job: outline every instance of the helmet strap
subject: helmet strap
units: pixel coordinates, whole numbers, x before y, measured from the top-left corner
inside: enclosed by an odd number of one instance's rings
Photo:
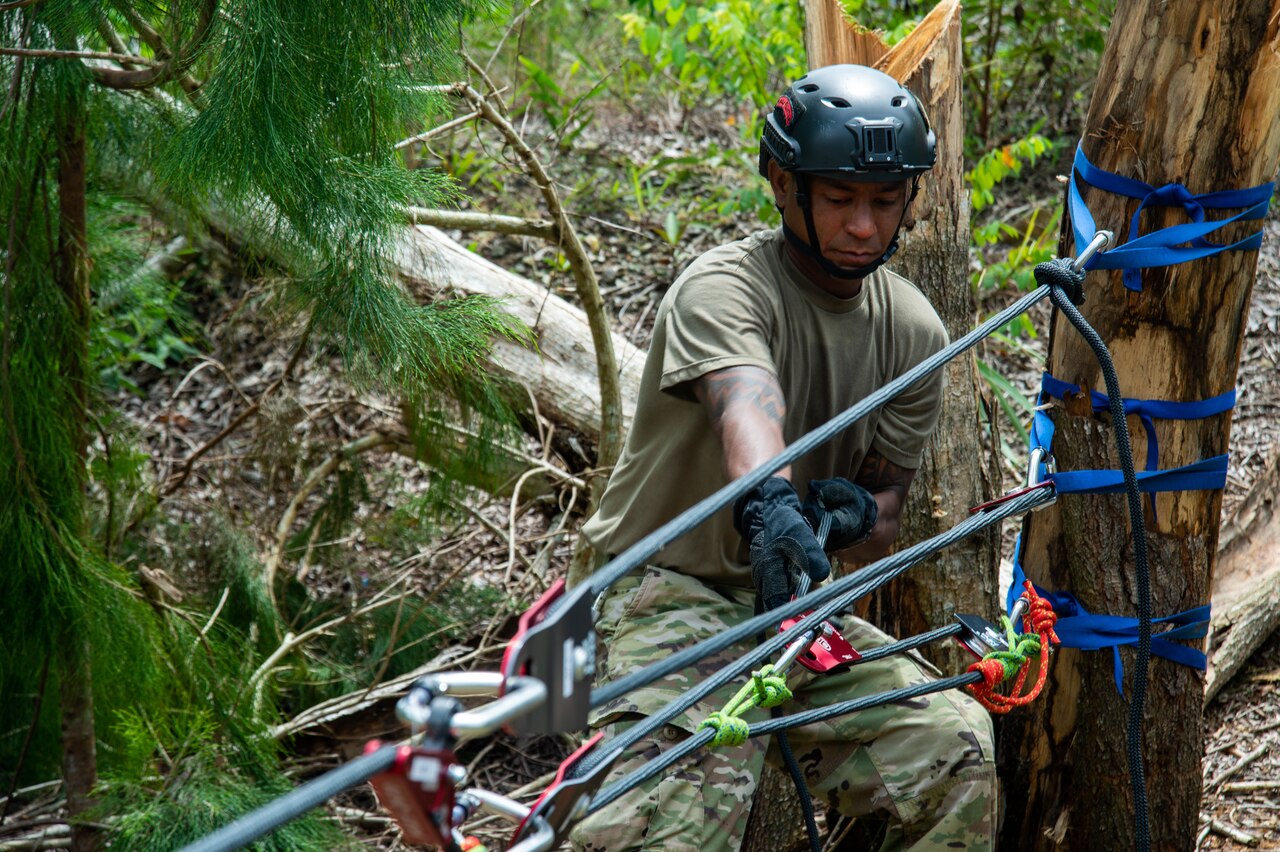
[[[859,279],[868,276],[885,263],[896,253],[899,247],[899,235],[911,204],[918,192],[919,176],[913,177],[911,191],[889,245],[879,259],[865,265],[851,268],[840,267],[829,260],[821,253],[808,192],[808,180],[802,172],[792,172],[796,183],[795,196],[797,204],[803,212],[808,236],[807,243],[783,221],[783,234],[790,244],[803,254],[816,261],[823,272],[834,278],[846,280]]]

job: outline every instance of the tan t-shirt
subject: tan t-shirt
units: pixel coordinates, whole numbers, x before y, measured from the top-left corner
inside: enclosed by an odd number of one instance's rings
[[[615,555],[725,484],[721,446],[702,405],[693,397],[689,382],[709,372],[744,364],[762,367],[776,375],[787,403],[783,434],[788,444],[850,407],[947,344],[946,331],[929,302],[909,281],[883,268],[864,279],[860,295],[848,300],[834,297],[808,281],[786,256],[782,231],[761,232],[702,254],[674,283],[660,305],[631,433],[595,514],[582,529],[597,552]],[[792,477],[803,500],[809,480],[855,475],[870,447],[898,466],[915,470],[938,415],[943,371],[938,371],[792,465]],[[662,549],[650,562],[722,585],[751,586],[748,553],[732,523],[732,507],[726,507],[693,531]]]

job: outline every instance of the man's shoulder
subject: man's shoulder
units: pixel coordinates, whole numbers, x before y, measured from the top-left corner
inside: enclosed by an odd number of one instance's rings
[[[678,277],[666,294],[665,302],[687,301],[693,299],[735,298],[735,294],[756,300],[768,290],[759,285],[776,275],[777,255],[774,232],[760,231],[740,239],[722,244],[706,251],[694,259]]]
[[[883,267],[876,273],[876,283],[880,292],[879,299],[890,308],[889,314],[896,329],[909,328],[919,330],[945,343],[947,336],[944,324],[932,303],[912,281],[892,270]]]
[[[757,275],[764,271],[774,262],[778,241],[776,231],[761,230],[739,239],[721,244],[704,252],[693,260],[680,276],[678,281],[718,273],[745,276]]]

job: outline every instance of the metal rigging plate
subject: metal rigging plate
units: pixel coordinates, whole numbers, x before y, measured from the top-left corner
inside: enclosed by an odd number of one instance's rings
[[[566,592],[564,580],[559,580],[520,617],[516,634],[509,643],[501,663],[504,679],[522,675],[540,679],[547,687],[546,703],[506,725],[512,733],[552,734],[586,729],[590,706],[590,695],[595,663],[595,635],[592,622],[590,585],[584,583]]]

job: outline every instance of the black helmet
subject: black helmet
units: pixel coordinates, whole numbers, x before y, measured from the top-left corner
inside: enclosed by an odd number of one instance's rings
[[[803,172],[840,180],[871,181],[902,180],[915,177],[932,168],[936,158],[936,139],[918,99],[893,78],[875,69],[857,65],[832,65],[810,71],[787,89],[767,118],[760,145],[759,169],[766,178],[768,158],[774,158],[784,170]]]

